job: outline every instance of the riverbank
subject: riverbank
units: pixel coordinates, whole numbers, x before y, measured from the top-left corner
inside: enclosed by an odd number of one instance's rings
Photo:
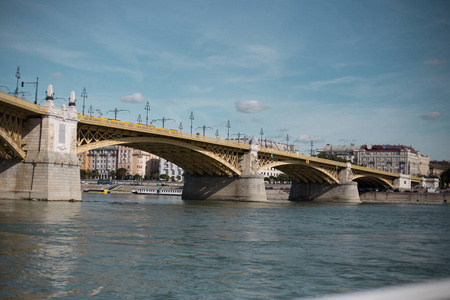
[[[441,205],[450,203],[450,193],[414,193],[400,192],[396,193],[382,192],[367,192],[360,194],[360,199],[363,204],[439,204]],[[155,189],[159,188],[174,189],[183,189],[183,183],[165,182],[147,182],[141,185],[134,185],[127,183],[122,183],[110,190],[110,193],[125,194],[137,189]],[[289,185],[277,184],[269,184],[266,190],[267,200],[288,201],[289,197]],[[102,189],[107,187],[107,185],[99,185],[95,183],[82,184],[82,190],[97,189]]]
[[[450,204],[450,193],[411,193],[401,192],[397,193],[379,192],[367,192],[360,195],[360,199],[362,203],[383,204]]]

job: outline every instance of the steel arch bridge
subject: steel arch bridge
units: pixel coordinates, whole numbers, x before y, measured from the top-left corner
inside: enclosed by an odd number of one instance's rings
[[[192,175],[229,176],[241,176],[244,171],[242,164],[243,156],[251,150],[251,145],[247,144],[185,133],[178,131],[150,126],[78,114],[77,135],[76,139],[77,155],[92,149],[114,145],[122,145],[152,153],[176,164]],[[256,169],[260,171],[270,168],[275,168],[285,173],[298,183],[340,184],[339,172],[347,167],[346,163],[338,162],[269,148],[259,147],[257,155],[258,165]],[[0,92],[0,158],[7,159],[26,159],[26,146],[22,142],[24,128],[28,119],[42,117],[47,114],[47,108]],[[398,174],[352,165],[353,180],[366,187],[373,187],[392,188],[394,179],[400,178]],[[411,181],[420,182],[420,178],[414,176]]]

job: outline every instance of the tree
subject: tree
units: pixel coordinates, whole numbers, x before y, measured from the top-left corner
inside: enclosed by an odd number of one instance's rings
[[[284,182],[287,181],[292,181],[292,179],[287,175],[283,173],[282,173],[278,175],[278,181]]]
[[[126,176],[128,171],[124,168],[119,168],[116,173],[117,180],[118,179],[122,179]]]
[[[165,174],[161,174],[160,177],[162,179],[167,180],[171,177],[169,175]]]
[[[154,173],[152,176],[153,179],[157,179],[156,180],[160,178],[160,174],[158,173]]]
[[[450,182],[450,168],[448,168],[442,172],[440,176],[440,185],[445,188],[449,186]]]
[[[110,178],[111,177],[113,180],[115,178],[116,174],[114,170],[110,170],[108,174]]]
[[[141,179],[142,176],[138,174],[135,174],[134,176],[134,180],[138,180]]]
[[[80,178],[85,179],[87,177],[86,170],[80,170]]]

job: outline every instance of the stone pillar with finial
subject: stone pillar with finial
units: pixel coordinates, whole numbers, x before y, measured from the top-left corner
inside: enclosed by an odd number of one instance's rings
[[[49,85],[46,94],[46,100],[47,114],[41,117],[35,117],[24,120],[23,127],[23,149],[26,153],[26,158],[22,161],[9,160],[10,166],[1,172],[0,179],[8,181],[8,186],[16,187],[10,194],[5,194],[4,198],[52,201],[56,200],[69,201],[81,201],[80,166],[77,155],[77,125],[78,121],[75,103],[75,92],[71,92],[69,100],[69,109],[63,104],[61,108],[56,108],[53,101],[53,86]]]

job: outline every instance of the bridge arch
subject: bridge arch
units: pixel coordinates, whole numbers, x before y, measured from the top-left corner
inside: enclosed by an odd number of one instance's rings
[[[353,180],[354,181],[358,183],[358,188],[375,188],[388,189],[393,188],[393,183],[390,181],[386,179],[374,176],[368,175],[354,175]]]
[[[317,165],[312,165],[305,162],[300,161],[296,160],[288,160],[284,161],[275,161],[260,167],[257,172],[260,172],[269,168],[275,168],[281,171],[286,174],[290,177],[295,181],[301,183],[327,183],[329,184],[338,183],[337,171],[332,169]]]
[[[123,145],[151,153],[170,161],[182,168],[191,175],[202,175],[206,174],[211,175],[217,175],[240,176],[241,172],[237,165],[238,158],[237,157],[238,153],[227,153],[223,151],[214,151],[214,149],[203,148],[195,144],[184,141],[161,137],[124,137],[111,140],[104,140],[78,146],[77,153],[80,154],[86,151],[107,146],[118,145]]]

